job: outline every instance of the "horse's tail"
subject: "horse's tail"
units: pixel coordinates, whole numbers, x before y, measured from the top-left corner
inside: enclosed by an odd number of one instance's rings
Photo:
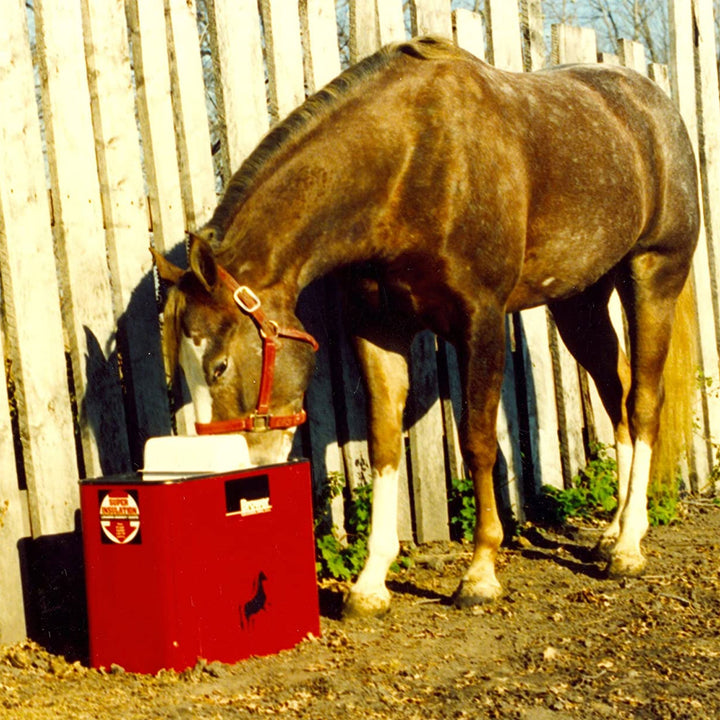
[[[667,493],[674,495],[677,489],[678,467],[692,446],[694,400],[697,392],[698,345],[697,338],[697,321],[692,274],[686,282],[676,304],[672,335],[664,373],[665,398],[661,414],[659,436],[653,458],[653,467],[650,494],[655,495]]]

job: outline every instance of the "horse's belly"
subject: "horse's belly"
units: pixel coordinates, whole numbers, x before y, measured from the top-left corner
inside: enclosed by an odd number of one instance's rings
[[[615,238],[615,242],[605,241],[581,235],[563,243],[549,242],[539,248],[532,246],[526,255],[521,275],[507,302],[508,311],[513,312],[573,296],[593,285],[615,267],[629,251],[632,246],[632,241],[624,243]]]

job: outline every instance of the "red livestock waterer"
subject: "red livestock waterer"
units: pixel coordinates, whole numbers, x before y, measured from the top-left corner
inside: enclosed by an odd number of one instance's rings
[[[81,501],[90,639],[90,661],[94,667],[117,665],[134,672],[154,673],[162,668],[185,669],[199,660],[233,662],[250,656],[270,654],[291,647],[310,634],[320,635],[313,535],[310,469],[306,460],[265,467],[228,471],[206,476],[146,479],[136,474],[81,481]]]

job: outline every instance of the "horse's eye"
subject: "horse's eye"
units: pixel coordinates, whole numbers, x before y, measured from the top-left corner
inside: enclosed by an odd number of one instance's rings
[[[216,364],[214,368],[212,373],[214,381],[218,380],[224,373],[228,367],[228,359],[224,358]]]

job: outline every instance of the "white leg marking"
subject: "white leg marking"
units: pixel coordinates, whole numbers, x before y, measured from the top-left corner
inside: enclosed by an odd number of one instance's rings
[[[397,511],[398,473],[397,469],[386,468],[375,475],[373,482],[373,495],[371,519],[371,528],[368,544],[369,555],[364,568],[352,589],[347,604],[347,611],[352,614],[378,614],[388,610],[390,602],[390,594],[385,585],[386,574],[399,552],[399,541],[397,531]]]
[[[206,381],[202,362],[208,340],[202,340],[198,346],[193,340],[183,335],[180,345],[179,354],[179,359],[191,396],[195,412],[196,422],[205,423],[212,421],[212,400],[209,387]]]
[[[631,575],[641,572],[645,563],[640,547],[640,543],[648,528],[647,507],[647,491],[650,475],[652,448],[643,441],[637,441],[635,445],[627,499],[620,518],[620,529],[618,539],[612,550],[609,571],[611,575]]]

